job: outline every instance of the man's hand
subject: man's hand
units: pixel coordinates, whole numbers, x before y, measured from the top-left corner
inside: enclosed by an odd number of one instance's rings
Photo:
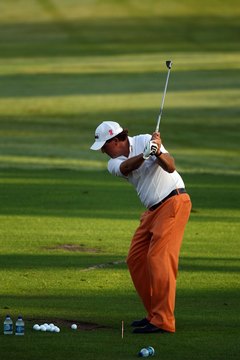
[[[162,142],[161,140],[160,133],[158,132],[154,132],[152,135],[152,136],[151,140],[155,142],[158,146],[158,150],[155,155],[156,155],[156,156],[160,154],[160,150]]]
[[[143,157],[145,160],[149,158],[151,155],[155,155],[156,154],[158,150],[158,146],[154,141],[150,140],[146,145],[143,152]]]

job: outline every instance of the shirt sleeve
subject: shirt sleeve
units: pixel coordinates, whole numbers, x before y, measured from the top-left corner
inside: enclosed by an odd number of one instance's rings
[[[161,143],[160,151],[163,153],[168,153],[168,152],[162,144]]]
[[[120,170],[120,166],[122,162],[126,160],[127,158],[123,156],[113,159],[110,159],[108,163],[108,169],[109,173],[115,176],[123,177],[124,178],[128,178],[122,174]]]

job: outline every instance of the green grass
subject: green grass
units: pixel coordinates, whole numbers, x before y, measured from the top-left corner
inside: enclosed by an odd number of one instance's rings
[[[0,3],[0,255],[0,321],[9,312],[14,319],[21,312],[26,322],[26,335],[22,338],[0,336],[1,355],[28,360],[38,357],[64,359],[68,356],[89,359],[134,359],[141,348],[147,345],[155,346],[156,358],[168,360],[194,358],[212,360],[239,359],[239,267],[239,191],[240,186],[239,133],[240,77],[239,18],[240,8],[237,1],[163,1],[108,0],[103,1],[51,0],[13,0]],[[174,156],[193,203],[193,210],[187,227],[180,258],[176,305],[177,332],[173,335],[147,336],[139,337],[132,334],[128,323],[144,314],[144,310],[134,290],[124,261],[129,247],[130,240],[143,209],[133,188],[122,180],[110,176],[106,169],[107,157],[89,150],[96,126],[103,120],[110,119],[120,122],[131,134],[151,132],[155,126],[166,78],[165,59],[174,60],[161,125],[161,133],[165,146]],[[54,319],[97,323],[106,327],[97,330],[72,332],[65,324],[59,334],[34,333],[31,328],[38,319],[50,322]],[[67,244],[78,246],[80,251],[68,251],[62,247]],[[125,322],[125,337],[121,339],[121,320]]]
[[[125,264],[111,265],[104,268],[86,270],[94,266],[124,260],[129,244],[129,240],[138,222],[137,218],[142,209],[131,187],[117,179],[107,176],[106,172],[58,170],[5,170],[1,172],[2,205],[1,210],[1,307],[3,313],[10,312],[16,316],[20,311],[28,318],[24,359],[30,359],[38,353],[49,358],[57,351],[60,360],[70,352],[73,356],[83,351],[90,360],[105,345],[103,359],[113,357],[131,359],[144,344],[153,344],[159,356],[167,359],[193,356],[197,352],[201,359],[237,358],[239,330],[239,283],[238,279],[239,265],[238,251],[239,209],[235,201],[236,191],[239,187],[239,176],[188,174],[184,176],[193,200],[193,209],[181,253],[176,312],[177,324],[177,333],[172,336],[135,338],[128,325],[132,319],[143,313],[142,307],[133,289]],[[31,331],[32,324],[43,318],[47,320],[61,319],[96,322],[108,328],[87,332],[72,333],[64,326],[60,334],[36,334]],[[22,348],[22,342],[2,337],[4,350],[11,344],[10,354],[17,357]],[[86,252],[68,252],[57,248],[64,244],[75,244],[90,249]],[[125,338],[121,340],[121,322],[123,318],[126,325]],[[60,336],[64,347],[59,346],[54,340]],[[43,350],[39,350],[40,343]]]

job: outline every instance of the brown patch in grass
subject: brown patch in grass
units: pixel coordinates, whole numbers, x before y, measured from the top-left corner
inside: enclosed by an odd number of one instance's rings
[[[127,263],[126,262],[125,260],[122,260],[118,261],[113,261],[103,264],[94,265],[83,269],[80,271],[85,271],[98,269],[110,267],[115,265],[119,265]]]
[[[99,253],[100,251],[99,249],[95,248],[88,248],[83,245],[69,244],[60,244],[62,245],[58,245],[51,247],[44,247],[44,249],[49,250],[63,250],[71,252],[82,252],[95,253]]]

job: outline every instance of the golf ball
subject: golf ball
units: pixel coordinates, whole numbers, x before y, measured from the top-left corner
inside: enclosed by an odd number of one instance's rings
[[[52,332],[55,332],[55,326],[50,326],[50,330],[48,331]]]
[[[46,332],[46,326],[45,325],[41,325],[40,328],[41,331]]]
[[[37,324],[36,323],[33,327],[34,330],[39,331],[40,330],[40,326]]]
[[[60,332],[60,328],[56,326],[55,325],[54,332],[59,333]]]
[[[76,324],[72,324],[71,327],[71,329],[76,330],[77,329],[77,325]]]
[[[141,357],[148,357],[149,356],[149,352],[146,348],[142,348],[139,353],[138,356]]]
[[[154,348],[152,346],[148,346],[147,349],[149,353],[149,356],[154,356],[155,352]]]

